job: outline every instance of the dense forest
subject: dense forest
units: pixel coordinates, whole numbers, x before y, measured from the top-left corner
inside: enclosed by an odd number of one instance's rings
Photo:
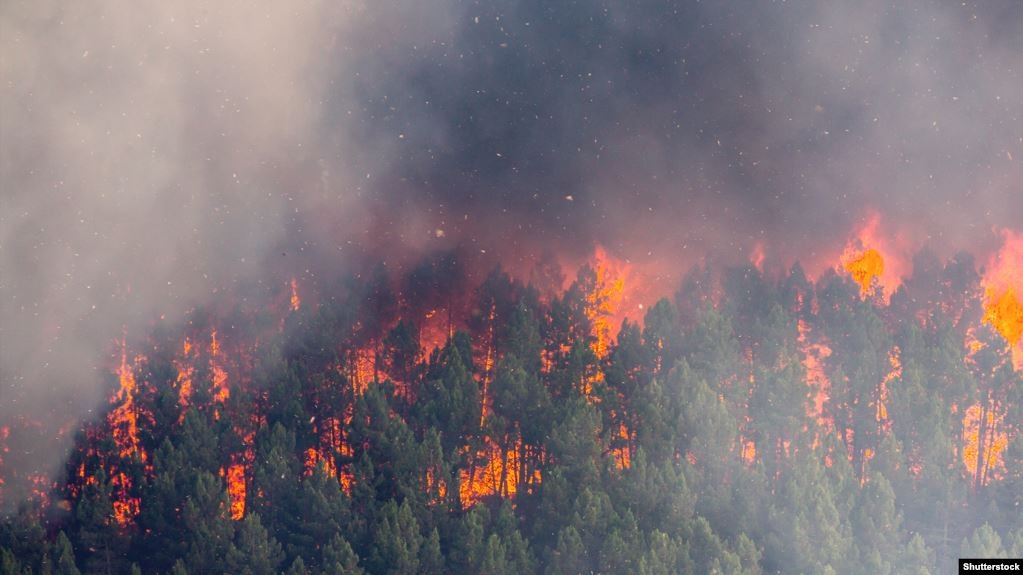
[[[767,275],[754,266],[693,269],[673,297],[649,303],[638,320],[612,324],[615,282],[600,269],[584,265],[566,290],[553,292],[496,269],[474,286],[451,257],[432,257],[398,280],[381,271],[316,289],[293,282],[259,307],[243,297],[229,310],[195,312],[185,327],[156,329],[142,340],[122,342],[110,378],[111,404],[79,432],[60,478],[0,523],[0,572],[68,575],[80,573],[497,574],[541,573],[922,575],[952,572],[956,556],[1023,556],[1023,388],[1008,341],[985,318],[983,289],[974,259],[964,254],[945,261],[921,252],[896,292],[889,295],[839,269],[809,280],[798,264],[785,273]]]

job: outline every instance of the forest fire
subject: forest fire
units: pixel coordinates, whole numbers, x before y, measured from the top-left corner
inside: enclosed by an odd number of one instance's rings
[[[992,325],[1012,348],[1014,365],[1017,370],[1023,370],[1023,306],[1017,294],[1023,294],[1023,233],[1005,229],[1001,231],[1003,242],[1002,247],[990,257],[983,280],[985,295],[984,305],[985,309],[983,321]]]
[[[292,390],[298,402],[284,409],[308,413],[296,428],[305,447],[293,456],[302,482],[318,481],[320,469],[347,498],[397,482],[396,470],[376,451],[387,436],[429,443],[423,429],[455,430],[454,435],[439,434],[442,460],[407,471],[426,498],[424,505],[466,510],[506,499],[516,507],[544,490],[552,465],[561,465],[561,448],[544,440],[555,430],[535,431],[555,410],[527,416],[539,407],[576,396],[608,426],[595,435],[601,455],[618,474],[646,465],[651,432],[635,411],[660,409],[676,400],[662,396],[642,406],[633,397],[658,376],[670,385],[680,359],[694,352],[671,343],[670,333],[659,332],[674,315],[657,316],[669,302],[651,306],[643,324],[625,324],[637,334],[619,333],[616,323],[645,308],[624,303],[635,301],[634,289],[650,291],[633,266],[597,248],[576,279],[546,301],[500,298],[530,292],[510,276],[485,288],[454,282],[471,293],[429,297],[445,305],[420,306],[415,291],[408,291],[385,322],[359,315],[334,332],[351,335],[332,342],[328,353],[321,342],[299,354],[283,356],[283,365],[307,365],[311,357],[323,357],[322,373],[302,376],[310,385]],[[735,373],[719,372],[715,364],[701,366],[719,387],[716,404],[743,421],[727,450],[750,473],[767,465],[770,481],[782,481],[784,463],[809,452],[834,473],[838,454],[844,450],[857,485],[866,490],[873,469],[891,459],[883,441],[900,435],[905,425],[907,363],[917,367],[920,359],[885,338],[876,339],[877,380],[865,387],[857,365],[847,363],[851,348],[847,323],[832,324],[824,315],[855,323],[862,313],[868,330],[885,325],[871,315],[889,309],[886,299],[862,299],[885,273],[881,254],[869,249],[843,265],[857,283],[852,292],[826,292],[811,282],[791,294],[787,336],[805,375],[785,401],[800,405],[792,410],[768,399],[769,412],[786,409],[792,431],[768,437],[756,403],[779,392],[780,364],[758,365],[749,337],[764,325],[736,315],[729,329],[690,346],[723,345],[718,361],[727,366],[728,345],[740,354]],[[267,483],[268,460],[256,456],[272,421],[282,421],[279,392],[252,387],[254,364],[231,357],[239,348],[232,335],[230,352],[225,349],[222,329],[213,325],[186,333],[171,347],[169,375],[177,398],[174,433],[227,429],[215,474],[223,490],[226,516],[237,523],[266,506],[274,487]],[[144,496],[162,470],[146,440],[155,433],[156,411],[153,357],[132,353],[122,338],[116,367],[117,383],[104,429],[97,429],[68,477],[70,502],[100,487],[109,488],[112,521],[124,532],[146,528]],[[996,391],[955,417],[962,421],[961,468],[974,490],[989,489],[1007,475],[1007,447],[1019,430],[1006,419],[1001,392]],[[753,294],[748,283],[723,283],[708,319],[670,324],[684,333],[709,329],[699,323],[731,309],[728,303]],[[301,308],[294,280],[285,289],[291,295],[265,324],[278,326],[275,338],[290,338],[286,318],[319,313],[320,302]],[[983,321],[994,325],[1006,340],[1020,335],[1004,320],[1015,312],[1012,290],[1004,301],[987,299]],[[537,354],[529,371],[504,372],[513,349]],[[714,467],[714,458],[700,446],[678,453],[696,469]],[[991,343],[973,342],[976,326],[969,328],[962,361],[968,368]],[[448,364],[454,346],[472,344],[471,361],[459,367]],[[918,482],[924,476],[918,451],[901,463]],[[793,278],[774,280],[747,265],[743,281],[792,282]],[[108,432],[117,450],[105,455],[97,442]],[[581,355],[570,339],[582,336],[590,353]],[[837,293],[851,299],[823,304],[819,300]],[[231,398],[228,379],[234,380],[243,397]],[[531,397],[512,411],[507,402]],[[457,336],[466,329],[475,330],[467,340]],[[465,420],[449,420],[452,413],[465,413]],[[975,286],[974,299],[982,299],[981,286]],[[375,456],[371,471],[362,461]],[[476,391],[460,388],[468,380]]]
[[[117,372],[119,387],[111,402],[116,406],[108,415],[113,438],[118,447],[121,456],[128,459],[137,454],[144,461],[146,457],[145,452],[140,450],[140,444],[138,434],[138,412],[135,403],[135,395],[137,391],[137,386],[132,366],[128,364],[126,342],[122,339],[121,346],[120,361]]]
[[[1004,472],[1004,460],[1002,456],[1008,444],[1008,435],[1002,428],[1004,415],[996,415],[996,410],[978,404],[968,408],[963,417],[963,423],[965,443],[962,450],[963,462],[976,487],[987,485],[992,479]]]
[[[628,266],[623,262],[612,260],[603,248],[597,247],[594,259],[595,283],[592,290],[586,294],[587,315],[591,322],[595,340],[592,347],[598,357],[604,357],[616,326],[612,323],[616,319],[624,295]]]
[[[245,469],[243,465],[235,464],[229,467],[226,474],[227,489],[230,500],[230,514],[232,519],[237,520],[241,520],[244,516],[245,512],[246,490],[246,484]]]
[[[880,253],[874,249],[868,249],[857,256],[850,258],[844,265],[845,269],[851,274],[854,280],[860,287],[861,291],[861,295],[866,295],[870,289],[875,278],[880,278],[884,271],[884,260]]]
[[[717,573],[930,574],[953,572],[956,558],[1023,555],[1023,108],[1019,41],[1023,36],[1023,2],[703,2],[417,2],[182,3],[94,9],[47,0],[9,3],[0,11],[0,98],[2,210],[0,217],[0,572],[39,574],[425,574]]]
[[[876,280],[884,300],[888,301],[899,286],[908,271],[905,261],[906,250],[904,237],[898,234],[890,234],[888,230],[882,230],[880,213],[870,210],[862,225],[857,229],[854,236],[846,245],[840,259],[843,269],[850,274],[860,287],[861,296],[867,296]]]

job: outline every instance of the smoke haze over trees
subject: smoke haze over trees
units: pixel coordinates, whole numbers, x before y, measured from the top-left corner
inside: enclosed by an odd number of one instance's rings
[[[618,333],[622,316],[641,322],[649,306],[686,284],[702,305],[678,306],[673,361],[647,374],[667,402],[705,403],[742,362],[756,365],[763,344],[780,364],[756,366],[779,385],[730,391],[728,408],[689,411],[721,432],[706,448],[736,449],[739,433],[763,464],[744,491],[766,489],[780,506],[785,462],[777,454],[805,439],[794,400],[813,377],[773,374],[792,353],[787,325],[806,312],[834,337],[829,378],[846,381],[837,439],[848,448],[853,479],[887,497],[868,471],[894,449],[901,457],[950,458],[926,493],[886,472],[906,533],[919,532],[935,560],[949,556],[967,533],[942,534],[942,543],[911,523],[953,524],[956,517],[925,518],[911,505],[966,504],[972,528],[995,490],[960,458],[964,412],[992,392],[991,411],[1020,408],[1003,383],[985,382],[956,355],[985,328],[985,298],[1000,297],[1002,316],[1011,318],[1023,271],[1023,6],[1014,0],[956,3],[928,1],[585,2],[319,1],[280,6],[233,1],[79,5],[43,0],[0,5],[0,479],[0,512],[12,513],[34,493],[67,486],[68,459],[83,447],[78,431],[143,409],[123,401],[156,401],[150,387],[197,361],[196,381],[240,371],[272,380],[283,373],[255,362],[257,350],[282,362],[290,383],[310,394],[329,364],[353,360],[316,356],[355,336],[359,351],[371,340],[396,381],[443,381],[433,370],[456,370],[448,354],[432,363],[415,340],[444,347],[450,327],[471,333],[456,391],[426,387],[435,415],[397,411],[419,446],[427,428],[459,427],[459,438],[481,434],[499,445],[533,433],[494,411],[493,429],[469,431],[473,399],[482,406],[498,379],[479,372],[488,316],[470,303],[497,264],[536,291],[531,320],[557,322],[580,311],[552,305],[595,251],[635,272],[625,282],[628,312],[599,315],[595,365],[581,342],[558,369],[525,363],[502,379],[546,398],[569,436],[600,427],[592,497],[608,497],[619,521],[629,506],[602,468],[608,430],[645,426],[648,386],[607,355],[636,334]],[[374,529],[408,531],[410,516],[421,529],[423,558],[440,544],[447,560],[461,535],[402,494],[365,509],[376,523],[345,534],[331,552],[374,573],[395,549],[372,546]],[[875,318],[853,305],[795,311],[779,293],[796,260],[819,298],[856,299],[828,283],[845,281],[851,240],[854,256],[883,251],[883,295],[872,302]],[[694,529],[700,516],[728,552],[741,555],[738,532],[755,519],[747,534],[768,568],[772,543],[760,536],[788,515],[720,520],[709,480],[686,477],[697,507],[683,522]],[[911,341],[922,349],[957,347],[913,372],[903,359],[904,388],[888,387],[890,428],[871,430],[878,406],[865,401],[888,376],[893,346],[905,352]],[[72,549],[80,565],[92,536],[137,559],[146,547],[120,533],[81,534],[77,503],[53,524],[68,530],[64,541],[46,533],[53,566]],[[904,334],[930,288],[965,294],[954,337],[916,316],[928,337]],[[568,417],[572,402],[561,397],[585,368],[600,371],[623,405],[609,414],[605,396]],[[262,514],[243,523],[248,546],[267,529],[281,547],[279,569],[322,561],[283,539],[285,519]],[[544,545],[559,545],[561,532],[530,532],[550,518],[527,506],[513,509],[536,568],[557,569]],[[189,490],[205,468],[202,504],[213,509],[233,465],[236,444],[189,471]],[[669,392],[675,358],[717,349],[692,335],[734,340],[738,350],[701,357],[710,373]],[[179,451],[186,407],[168,400],[146,424]],[[658,532],[632,509],[648,552],[670,555],[696,535]],[[308,297],[299,314],[326,314],[320,323],[282,327],[293,285]],[[835,540],[880,530],[846,523],[852,495],[836,505]],[[122,392],[137,353],[155,363],[162,352],[165,373],[135,374],[139,389]],[[594,561],[595,538],[576,527],[562,542]],[[469,531],[510,537],[494,507]],[[225,426],[203,413],[188,419],[225,445]],[[447,465],[472,465],[472,456],[453,457],[450,432],[435,450]],[[275,439],[299,451],[303,432],[294,418]],[[727,287],[743,280],[747,261],[764,281],[747,294]],[[323,337],[291,358],[266,346]],[[533,438],[542,453],[592,448]],[[153,352],[153,341],[188,333],[195,349],[185,354],[180,338]],[[696,440],[660,432],[662,452]],[[154,478],[151,459],[131,479],[137,487]],[[997,535],[1010,537],[1011,520],[991,519]],[[412,398],[383,394],[384,411]],[[990,485],[1013,477],[1008,458]],[[836,572],[855,552],[834,550]],[[992,547],[989,531],[980,531],[974,544]],[[209,367],[213,340],[226,346]],[[770,315],[772,297],[790,317]],[[242,523],[220,527],[242,538]],[[523,374],[551,373],[541,385]],[[565,327],[565,346],[582,333]],[[527,345],[549,346],[550,332]],[[265,561],[279,557],[267,542]]]
[[[159,330],[128,346],[118,374],[121,389],[105,415],[80,430],[57,487],[6,519],[0,533],[3,568],[96,573],[764,573],[945,573],[959,556],[1018,556],[1023,550],[1023,451],[1021,381],[1006,340],[981,319],[980,278],[961,256],[914,275],[884,304],[877,282],[865,295],[852,279],[832,272],[811,283],[799,267],[773,280],[749,265],[722,270],[720,286],[703,284],[695,271],[675,295],[648,308],[641,325],[624,320],[615,340],[602,349],[599,330],[609,278],[598,268],[583,267],[563,295],[547,296],[497,269],[461,301],[445,290],[461,284],[446,258],[428,259],[391,289],[380,277],[337,284],[313,306],[298,292],[254,311],[239,303],[223,320],[199,313],[182,331]]]

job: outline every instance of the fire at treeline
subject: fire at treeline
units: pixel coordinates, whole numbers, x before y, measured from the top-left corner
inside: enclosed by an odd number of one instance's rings
[[[18,421],[0,430],[0,493],[13,508],[0,529],[3,573],[743,573],[944,573],[958,556],[1023,555],[1023,441],[1020,264],[1023,235],[1005,230],[1001,251],[982,262],[964,253],[943,260],[923,250],[897,267],[880,240],[861,234],[832,266],[810,275],[798,263],[781,272],[764,271],[762,252],[740,266],[696,265],[658,301],[638,302],[630,294],[656,292],[630,264],[601,250],[571,275],[554,265],[512,274],[499,267],[473,276],[454,253],[433,254],[398,275],[381,267],[330,286],[287,281],[270,297],[193,313],[186,325],[124,336],[112,345],[109,404],[102,416],[81,425],[60,478],[25,473],[8,446],[34,422]],[[24,499],[14,488],[27,483],[33,493]]]

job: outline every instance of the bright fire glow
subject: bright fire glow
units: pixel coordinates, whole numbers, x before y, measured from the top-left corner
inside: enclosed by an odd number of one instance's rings
[[[1001,429],[1002,416],[998,416],[990,409],[985,412],[980,404],[975,404],[967,409],[963,418],[963,430],[965,441],[965,445],[962,452],[965,466],[978,485],[986,485],[992,477],[1000,474],[1005,469],[1002,454],[1008,443],[1008,437]],[[981,437],[982,418],[984,422],[985,436]]]
[[[1000,250],[989,259],[983,281],[986,296],[984,321],[992,325],[1006,340],[1012,346],[1014,367],[1018,370],[1023,370],[1023,307],[1017,294],[1023,294],[1023,232],[1002,230],[1003,244]]]
[[[246,483],[244,466],[240,464],[233,464],[228,468],[226,476],[228,492],[230,500],[230,508],[231,518],[235,520],[240,520],[244,517],[245,509]]]
[[[861,291],[861,296],[867,294],[873,282],[874,278],[880,277],[884,270],[884,260],[881,254],[875,249],[867,249],[857,256],[850,259],[844,263],[844,267],[851,275],[856,282],[860,285]]]
[[[298,311],[301,305],[301,301],[298,292],[296,279],[292,278],[290,282],[290,307],[291,311]]]
[[[228,399],[230,393],[227,380],[227,373],[221,365],[219,358],[221,351],[218,341],[216,328],[211,331],[210,358],[210,364],[213,377],[213,387],[212,385],[213,396],[215,400],[222,403]]]
[[[853,239],[847,243],[840,259],[843,269],[848,272],[861,287],[861,295],[866,295],[876,277],[882,290],[883,298],[887,302],[898,287],[907,271],[906,256],[911,251],[903,236],[882,234],[880,215],[876,212],[870,212],[863,225],[858,228]]]
[[[613,322],[616,317],[624,295],[626,278],[629,270],[628,263],[611,258],[603,248],[598,246],[594,258],[594,270],[596,274],[596,283],[594,291],[586,295],[586,313],[591,322],[593,335],[595,340],[592,346],[594,353],[599,357],[606,357],[613,330],[617,327]]]

